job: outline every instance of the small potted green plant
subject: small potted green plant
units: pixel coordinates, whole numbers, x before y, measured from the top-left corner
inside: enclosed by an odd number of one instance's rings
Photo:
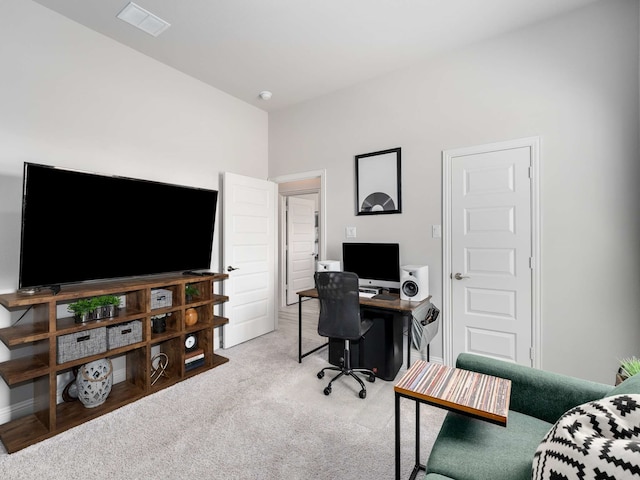
[[[82,299],[70,304],[69,304],[67,308],[69,312],[73,313],[77,323],[82,323],[91,320],[90,316],[94,309],[92,304],[91,299]]]
[[[105,296],[94,297],[87,299],[81,299],[68,305],[67,310],[74,314],[76,323],[83,323],[88,321],[117,316],[121,301],[119,296],[113,295],[103,295]]]
[[[200,294],[200,292],[198,288],[190,284],[186,284],[185,286],[185,290],[186,302],[189,303],[193,300],[193,297],[201,295]]]
[[[95,318],[108,318],[117,316],[121,301],[119,296],[113,295],[103,295],[105,296],[95,297],[96,307],[96,312],[100,312],[99,316]]]
[[[617,374],[616,375],[616,385],[620,383],[630,377],[639,373],[640,373],[640,359],[634,356],[620,359],[620,366]]]

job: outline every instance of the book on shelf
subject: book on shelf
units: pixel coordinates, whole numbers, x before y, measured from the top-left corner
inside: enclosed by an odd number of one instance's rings
[[[202,357],[188,363],[185,363],[185,371],[189,371],[196,368],[203,366],[205,364],[205,360],[204,357]]]
[[[193,351],[185,353],[185,364],[187,365],[191,363],[199,360],[204,359],[204,349],[200,348]]]

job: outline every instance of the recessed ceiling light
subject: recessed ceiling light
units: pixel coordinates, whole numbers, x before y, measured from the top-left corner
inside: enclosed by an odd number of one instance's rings
[[[117,16],[118,18],[155,37],[156,37],[170,27],[169,23],[163,20],[134,3],[132,2],[123,8]]]
[[[269,91],[265,91],[267,90],[260,92],[259,96],[260,98],[261,99],[267,101],[265,100],[270,100],[272,96],[272,93]]]

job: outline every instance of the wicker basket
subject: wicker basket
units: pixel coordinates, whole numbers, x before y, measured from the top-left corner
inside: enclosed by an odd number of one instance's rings
[[[167,308],[172,306],[172,291],[165,289],[155,289],[151,291],[151,309]]]
[[[129,322],[107,327],[107,349],[113,349],[142,341],[142,322],[139,320]]]
[[[99,327],[99,328],[87,330],[57,337],[57,362],[60,364],[77,359],[105,352],[107,350],[106,335],[106,327]]]

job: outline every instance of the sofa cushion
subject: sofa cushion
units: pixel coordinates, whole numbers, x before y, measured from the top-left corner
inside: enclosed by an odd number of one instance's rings
[[[428,474],[434,473],[458,480],[530,480],[533,456],[538,446],[553,424],[513,411],[509,411],[507,428],[452,412],[448,413],[429,457],[426,470]]]
[[[616,396],[620,394],[640,394],[640,374],[629,377],[611,390],[605,397]]]
[[[558,480],[579,478],[608,479],[637,478],[640,474],[640,394],[622,394],[578,406],[565,413],[556,423],[542,441],[535,454],[532,469],[533,480]]]

